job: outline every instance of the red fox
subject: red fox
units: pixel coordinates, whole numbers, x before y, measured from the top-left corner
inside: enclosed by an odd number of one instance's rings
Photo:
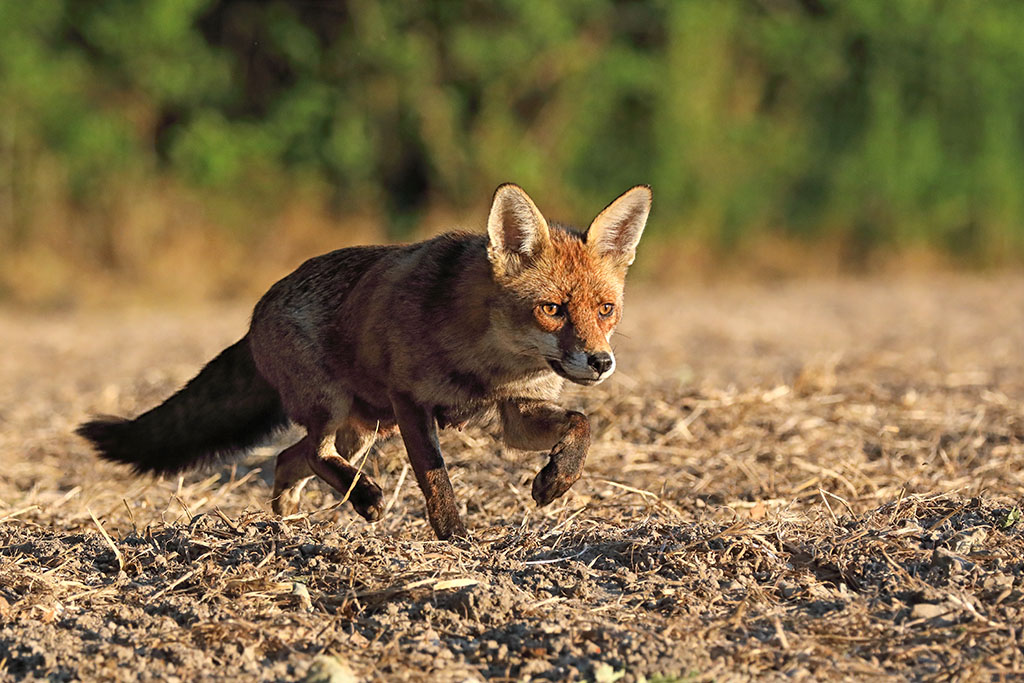
[[[615,360],[608,341],[622,313],[624,279],[649,215],[653,195],[647,185],[632,187],[603,210],[584,233],[547,221],[521,187],[505,183],[495,190],[485,235],[452,232],[413,245],[348,247],[309,260],[272,286],[255,307],[248,334],[214,358],[174,396],[134,419],[100,418],[81,425],[76,432],[92,442],[102,458],[132,465],[136,472],[170,473],[245,450],[293,422],[305,428],[306,436],[277,456],[272,506],[277,515],[295,512],[303,486],[314,474],[349,497],[355,510],[370,522],[382,515],[382,488],[350,464],[380,438],[399,431],[425,500],[428,520],[440,540],[466,535],[438,441],[438,431],[493,410],[499,414],[506,444],[517,449],[550,451],[550,459],[533,481],[532,497],[542,507],[565,493],[581,475],[590,440],[589,418],[554,404],[564,380],[594,386],[614,372]]]

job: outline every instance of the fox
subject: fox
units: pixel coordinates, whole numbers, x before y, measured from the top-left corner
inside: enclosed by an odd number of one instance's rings
[[[370,476],[355,467],[377,440],[399,433],[425,502],[427,520],[438,539],[468,538],[438,440],[438,430],[459,427],[488,413],[499,418],[505,445],[524,451],[548,451],[548,460],[532,481],[532,499],[543,507],[565,494],[581,476],[591,441],[589,417],[556,403],[566,381],[585,386],[601,384],[617,367],[610,340],[622,316],[624,283],[652,207],[650,186],[634,185],[602,210],[585,231],[547,220],[521,186],[507,182],[495,190],[484,233],[450,232],[413,244],[347,247],[312,258],[270,287],[254,307],[247,333],[205,365],[198,374],[164,402],[134,418],[98,417],[76,428],[103,459],[131,466],[138,475],[174,473],[242,453],[295,423],[306,435],[276,456],[271,507],[276,515],[294,514],[299,508],[302,489],[315,476],[345,495],[357,513],[371,523],[383,515],[383,490]]]

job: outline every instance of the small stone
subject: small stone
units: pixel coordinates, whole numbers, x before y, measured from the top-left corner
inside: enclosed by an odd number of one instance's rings
[[[334,656],[320,655],[314,659],[306,676],[303,680],[304,683],[357,683],[358,679],[350,667]]]
[[[964,554],[968,554],[976,548],[982,546],[988,537],[988,532],[982,527],[960,533],[954,540],[953,545],[953,550],[957,553]]]
[[[312,612],[314,608],[312,604],[310,595],[305,585],[299,582],[293,582],[292,584],[291,593],[296,599],[302,609],[308,612]]]
[[[944,604],[918,603],[911,609],[911,619],[930,619],[942,616],[950,612],[949,606]]]

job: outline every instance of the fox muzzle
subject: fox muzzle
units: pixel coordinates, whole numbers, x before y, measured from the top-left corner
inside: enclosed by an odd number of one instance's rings
[[[571,351],[564,354],[560,361],[549,361],[550,366],[558,375],[575,383],[586,385],[594,385],[600,383],[614,372],[615,366],[615,360],[612,353],[604,351],[593,353],[578,351]]]

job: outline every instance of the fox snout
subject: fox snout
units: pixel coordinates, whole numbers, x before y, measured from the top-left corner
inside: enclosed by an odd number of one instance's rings
[[[593,354],[588,354],[587,361],[589,366],[593,368],[600,376],[610,372],[614,368],[615,364],[614,358],[610,352],[601,352]]]
[[[548,361],[557,374],[575,383],[586,385],[595,385],[603,381],[613,373],[615,368],[615,358],[610,351],[587,352],[574,350],[564,354],[559,361]]]

